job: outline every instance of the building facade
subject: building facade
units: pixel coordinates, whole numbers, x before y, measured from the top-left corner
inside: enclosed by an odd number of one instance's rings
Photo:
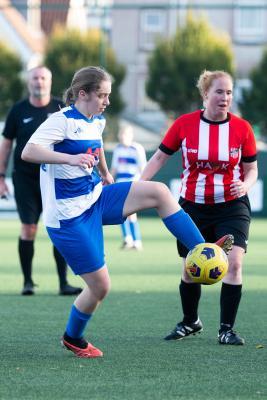
[[[263,50],[267,43],[267,0],[204,0],[146,0],[142,2],[130,0],[114,0],[112,12],[112,45],[120,62],[124,63],[127,68],[127,76],[122,88],[122,93],[127,105],[126,111],[130,113],[140,113],[157,109],[156,105],[145,95],[145,83],[147,76],[147,60],[153,49],[158,37],[168,38],[172,36],[178,27],[182,27],[185,23],[188,10],[192,12],[194,17],[205,16],[210,24],[217,30],[227,32],[231,38],[234,53],[237,76],[237,87],[243,87],[248,85],[248,75],[252,68],[258,64],[261,58]]]
[[[33,25],[28,24],[23,15],[14,7],[12,5],[9,0],[0,0],[0,40],[13,51],[19,55],[21,59],[25,69],[30,68],[30,67],[39,63],[42,58],[45,46],[45,38],[42,31],[40,29],[36,29]]]

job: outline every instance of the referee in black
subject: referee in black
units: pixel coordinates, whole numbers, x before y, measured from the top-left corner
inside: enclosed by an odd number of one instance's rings
[[[3,133],[3,139],[0,146],[0,196],[5,196],[8,192],[8,188],[5,181],[5,175],[9,159],[12,151],[13,141],[16,142],[14,153],[14,159],[12,176],[16,203],[19,216],[21,223],[21,230],[18,245],[19,258],[24,279],[21,295],[33,295],[35,285],[32,278],[32,262],[34,254],[34,241],[36,237],[39,219],[42,211],[42,207],[39,178],[39,165],[26,162],[21,159],[22,150],[29,139],[41,123],[45,121],[49,115],[57,111],[65,105],[61,101],[51,96],[52,73],[46,66],[38,66],[28,71],[27,76],[27,84],[29,93],[29,97],[13,105],[7,117]],[[54,246],[53,251],[56,263],[59,280],[59,295],[75,295],[80,293],[82,289],[78,287],[74,287],[68,284],[67,279],[67,266],[64,259]]]

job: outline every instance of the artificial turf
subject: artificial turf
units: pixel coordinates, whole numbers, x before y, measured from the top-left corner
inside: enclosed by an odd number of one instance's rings
[[[120,400],[166,400],[177,399],[208,400],[267,399],[266,369],[267,363],[266,313],[267,305],[267,286],[266,249],[267,237],[266,220],[253,219],[248,253],[245,257],[243,295],[235,328],[246,338],[246,346],[222,346],[217,343],[217,334],[219,315],[219,284],[204,287],[200,307],[200,315],[205,328],[202,334],[177,342],[167,342],[162,339],[174,326],[181,316],[178,288],[180,277],[181,262],[176,255],[175,242],[158,219],[150,218],[140,218],[144,247],[142,252],[120,250],[120,231],[118,227],[105,227],[106,257],[112,281],[111,292],[92,319],[87,334],[90,341],[104,352],[104,358],[91,360],[75,358],[72,353],[62,349],[59,343],[74,298],[59,296],[57,277],[52,256],[52,247],[41,225],[36,244],[34,263],[34,279],[38,285],[35,296],[25,297],[20,295],[22,279],[18,264],[17,243],[19,224],[17,220],[0,220],[0,244],[1,248],[0,265],[0,333],[1,339],[0,400],[26,399],[51,400],[61,399]],[[70,272],[69,279],[71,283],[79,285],[81,281]]]

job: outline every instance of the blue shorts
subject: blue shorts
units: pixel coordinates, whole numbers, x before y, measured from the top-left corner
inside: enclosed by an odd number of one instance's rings
[[[63,256],[70,267],[77,276],[85,273],[93,272],[103,267],[105,263],[104,252],[103,225],[114,225],[123,223],[126,218],[122,215],[124,204],[131,186],[131,182],[124,182],[104,186],[101,194],[98,200],[87,210],[80,216],[67,220],[60,221],[60,228],[54,228],[46,227],[50,238],[55,246]]]

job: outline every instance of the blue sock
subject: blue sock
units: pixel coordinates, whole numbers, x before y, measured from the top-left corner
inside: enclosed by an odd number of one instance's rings
[[[139,240],[141,240],[141,234],[139,225],[138,221],[132,222],[130,220],[130,227],[132,236],[134,241]]]
[[[177,212],[163,219],[163,221],[168,230],[185,246],[190,250],[195,246],[200,243],[206,242],[199,230],[193,221],[190,216],[181,209]]]
[[[67,335],[71,337],[71,338],[78,339],[82,337],[86,326],[88,322],[91,318],[93,314],[86,314],[80,311],[76,308],[74,304],[72,306],[67,325],[66,330]]]
[[[131,234],[130,223],[128,219],[126,219],[121,225],[122,234],[124,239],[127,237],[131,236]]]

